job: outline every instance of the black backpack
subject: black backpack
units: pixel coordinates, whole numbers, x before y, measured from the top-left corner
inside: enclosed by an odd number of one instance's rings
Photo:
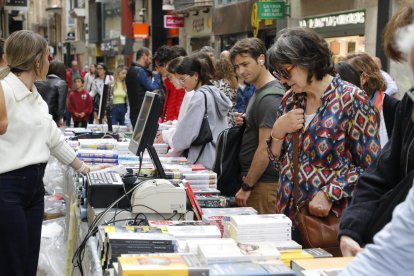
[[[217,173],[217,189],[220,190],[221,194],[225,196],[235,196],[239,189],[240,189],[242,180],[239,159],[240,148],[246,125],[245,124],[229,128],[222,131],[217,138],[216,157],[215,162],[212,170]],[[255,100],[254,105],[252,108],[252,112],[257,112],[257,105],[263,97],[270,95],[277,95],[284,96],[284,90],[281,86],[280,89],[268,90],[258,95]]]
[[[220,190],[221,194],[227,196],[234,196],[241,187],[241,176],[240,165],[238,161],[238,157],[243,136],[245,129],[245,123],[240,126],[236,126],[223,130],[219,135],[217,140],[216,157],[215,162],[212,170],[217,173],[217,189]]]

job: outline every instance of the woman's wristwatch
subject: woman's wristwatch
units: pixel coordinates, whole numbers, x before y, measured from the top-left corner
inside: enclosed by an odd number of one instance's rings
[[[243,181],[241,184],[241,187],[243,191],[249,191],[253,190],[254,186],[251,186]]]

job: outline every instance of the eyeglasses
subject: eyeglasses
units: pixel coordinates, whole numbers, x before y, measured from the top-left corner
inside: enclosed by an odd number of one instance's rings
[[[102,67],[96,67],[97,70],[104,70],[104,68]]]
[[[290,73],[291,71],[295,66],[296,65],[291,65],[287,68],[283,67],[277,68],[273,71],[273,75],[279,80],[282,78],[289,80],[291,77]]]
[[[187,77],[182,78],[178,78],[178,82],[182,85],[184,85],[184,82],[191,76],[189,75],[185,76]]]

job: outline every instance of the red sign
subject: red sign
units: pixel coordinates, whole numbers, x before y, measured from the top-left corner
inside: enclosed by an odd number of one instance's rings
[[[164,18],[164,28],[179,28],[184,27],[184,17],[171,15],[165,15]]]

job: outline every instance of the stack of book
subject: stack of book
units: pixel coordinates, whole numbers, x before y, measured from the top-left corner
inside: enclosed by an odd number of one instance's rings
[[[128,256],[124,256],[118,257],[118,274],[124,276],[134,276],[141,275],[139,276],[161,275],[165,276],[174,275],[209,276],[209,269],[206,263],[200,261],[196,255],[190,254],[176,254],[159,254]]]
[[[107,164],[111,164],[115,165],[118,164],[118,152],[115,150],[108,150],[90,149],[86,149],[82,148],[77,151],[77,156],[78,158],[86,163],[94,164],[98,164],[102,163]]]
[[[117,141],[114,139],[80,139],[79,142],[79,149],[86,149],[105,150],[116,150],[117,148]]]
[[[207,223],[200,221],[178,221],[164,220],[166,221],[160,220],[162,221],[149,221],[149,225],[153,227],[162,227],[166,229],[168,233],[172,235],[177,239],[197,239],[204,238],[208,239],[215,238],[221,238],[221,234],[219,228],[214,224]]]
[[[123,227],[115,226],[99,226],[97,235],[98,241],[98,253],[101,260],[105,267],[110,267],[113,261],[122,254],[154,253],[160,253],[158,252],[166,253],[177,252],[176,240],[175,237],[169,234],[167,229],[162,227],[136,226],[127,226]]]
[[[176,241],[175,237],[173,235],[160,233],[155,233],[119,232],[108,232],[107,235],[108,245],[109,245],[108,249],[107,258],[110,262],[115,260],[119,256],[123,254],[132,254],[155,253],[172,253],[177,252]]]
[[[267,214],[265,215],[252,215],[248,216],[242,215],[234,215],[230,216],[230,220],[226,223],[225,237],[228,237],[240,242],[261,241],[291,241],[291,234],[292,222],[288,217],[282,214]]]
[[[253,215],[257,214],[257,212],[254,208],[248,207],[235,207],[231,208],[203,208],[202,211],[202,219],[203,221],[215,224],[219,227],[220,231],[223,236],[224,230],[224,221],[228,221],[230,220],[230,216],[235,215]]]

